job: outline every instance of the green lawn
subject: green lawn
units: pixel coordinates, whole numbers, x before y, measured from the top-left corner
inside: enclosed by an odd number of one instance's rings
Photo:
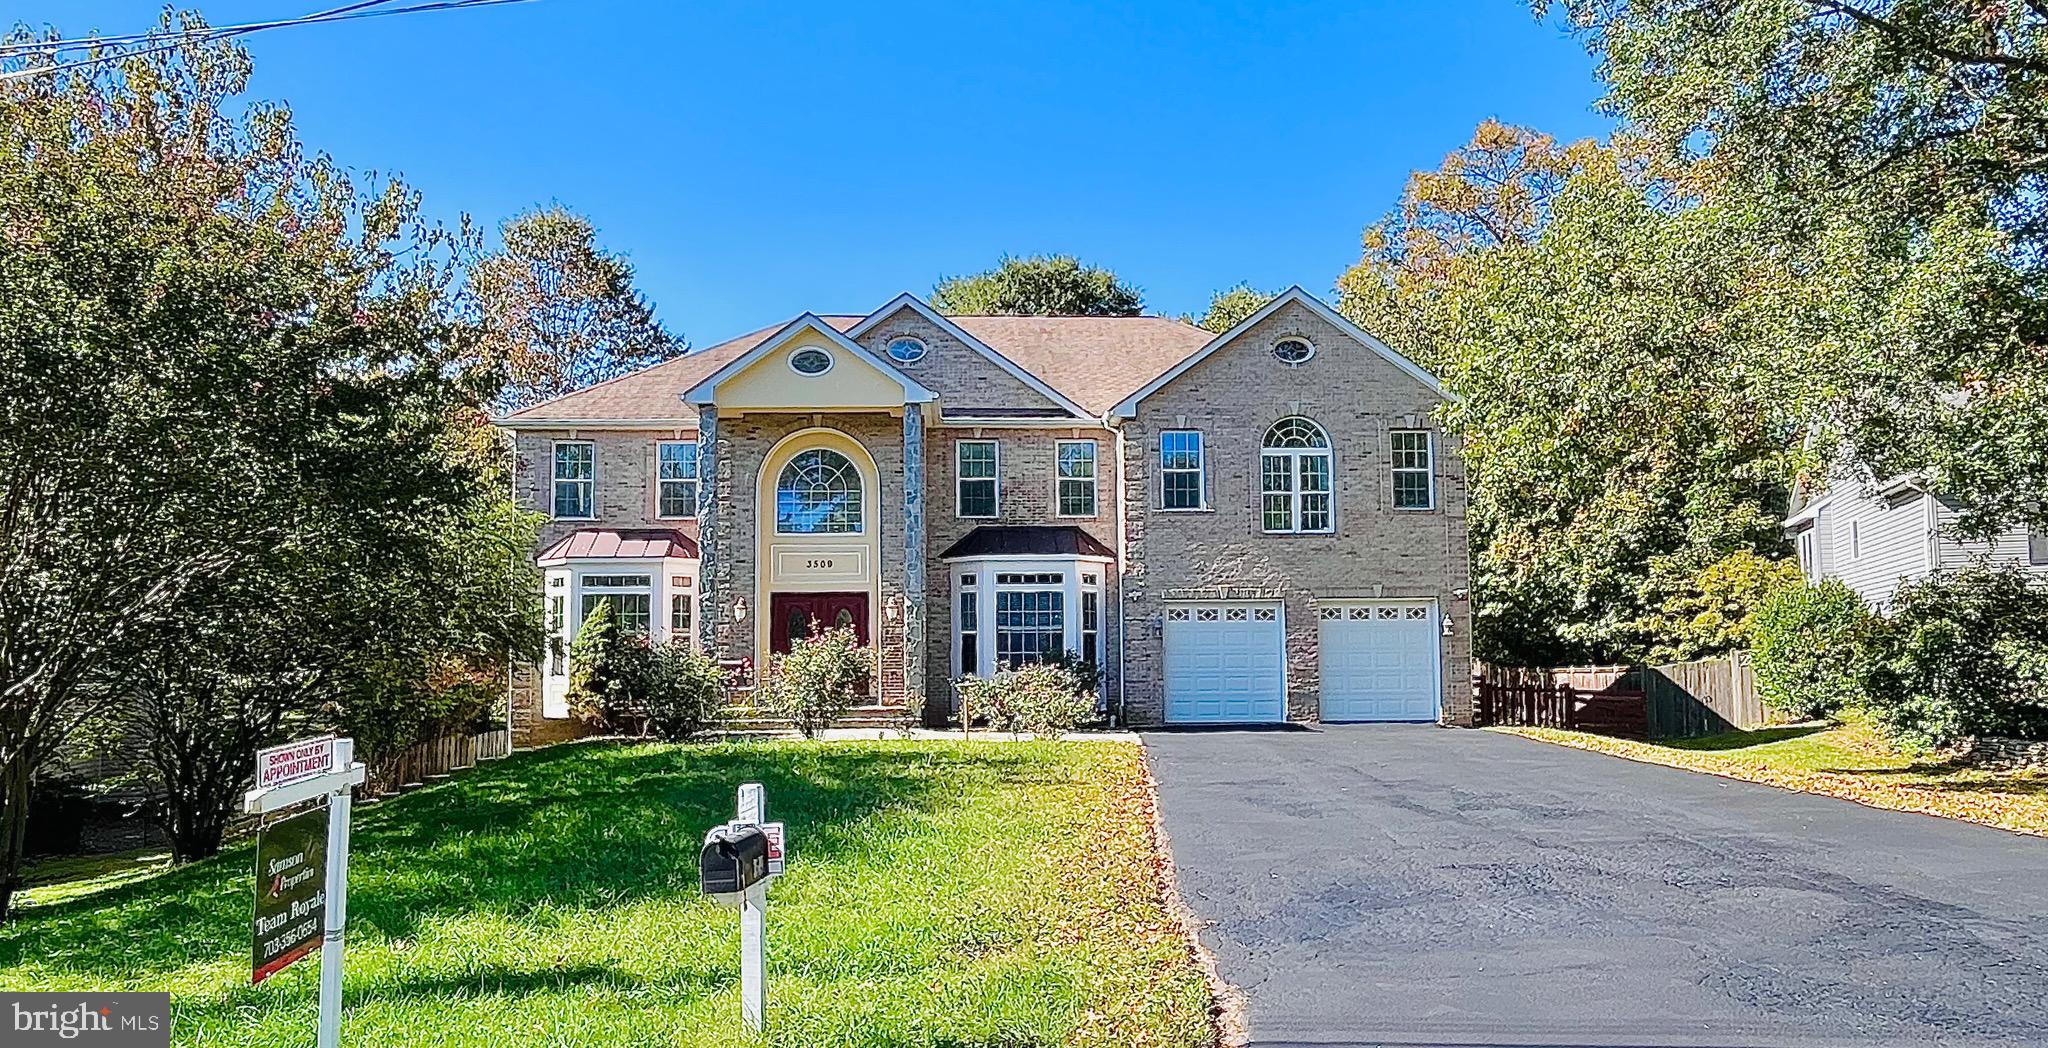
[[[1193,1045],[1210,1043],[1207,989],[1155,888],[1147,793],[1137,746],[1102,743],[918,742],[720,746],[582,745],[518,754],[436,787],[358,810],[352,864],[344,1043],[351,1045],[731,1045],[737,1017],[737,915],[698,896],[694,860],[704,829],[730,816],[737,783],[764,782],[771,817],[789,823],[791,862],[772,892],[769,916],[769,1043],[797,1045]],[[211,862],[141,877],[120,869],[100,891],[78,881],[31,891],[17,921],[0,928],[0,985],[8,989],[171,990],[176,1044],[270,1047],[312,1043],[317,960],[249,987],[250,849],[244,845]]]
[[[1847,799],[1874,806],[1960,819],[2029,834],[2048,835],[2048,773],[1985,770],[1934,757],[1906,754],[1890,746],[1867,725],[1853,722],[1835,725],[1813,724],[1732,732],[1698,739],[1640,742],[1546,728],[1492,729],[1629,758]]]

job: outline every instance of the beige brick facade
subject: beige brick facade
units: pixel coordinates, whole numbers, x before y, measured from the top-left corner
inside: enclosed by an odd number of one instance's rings
[[[891,340],[908,334],[925,342],[928,355],[900,370],[939,399],[897,408],[824,412],[716,408],[716,449],[706,449],[714,474],[698,617],[718,658],[762,664],[759,617],[770,613],[760,552],[773,515],[760,504],[761,471],[780,441],[808,429],[832,431],[858,444],[873,461],[879,497],[863,513],[875,542],[873,631],[878,643],[880,698],[891,703],[923,696],[931,713],[952,710],[954,574],[939,555],[980,525],[1074,525],[1122,557],[1104,579],[1102,640],[1106,693],[1135,725],[1164,721],[1162,623],[1169,600],[1203,598],[1274,598],[1284,603],[1288,718],[1319,720],[1318,606],[1323,602],[1383,598],[1434,599],[1448,623],[1442,668],[1444,721],[1471,723],[1466,476],[1456,440],[1438,430],[1439,394],[1306,304],[1291,302],[1141,400],[1133,418],[975,421],[976,416],[1052,410],[1057,403],[913,309],[897,308],[856,338],[879,357]],[[695,428],[540,427],[527,423],[516,430],[514,488],[521,505],[548,513],[554,441],[583,438],[596,446],[595,520],[549,520],[541,538],[543,547],[580,528],[673,528],[697,539],[697,519],[661,519],[655,511],[656,444],[665,439],[696,440]],[[1260,441],[1273,422],[1298,414],[1319,424],[1331,437],[1335,531],[1331,534],[1267,534],[1260,515]],[[1158,436],[1166,429],[1195,429],[1204,437],[1207,506],[1192,513],[1159,509]],[[1423,511],[1394,510],[1389,431],[1420,428],[1434,433],[1435,506]],[[997,442],[1000,480],[999,514],[992,518],[962,518],[957,503],[957,445],[975,439]],[[1096,442],[1096,506],[1093,515],[1068,518],[1057,513],[1055,448],[1062,439]],[[913,512],[906,508],[906,442],[923,442],[923,671],[915,666]],[[522,745],[573,737],[575,723],[542,717],[534,672],[522,672],[513,681],[515,738]],[[1288,366],[1270,348],[1284,334],[1308,339],[1317,350],[1305,363]],[[673,403],[697,380],[677,378]],[[923,427],[906,427],[905,411],[921,413]],[[670,412],[659,390],[642,397]],[[1159,339],[1158,318],[1148,318],[1148,337]]]
[[[1456,724],[1470,723],[1468,560],[1464,469],[1455,439],[1437,433],[1435,511],[1393,510],[1388,430],[1402,428],[1434,429],[1439,395],[1304,307],[1285,307],[1144,400],[1126,430],[1125,480],[1129,519],[1123,599],[1127,712],[1134,724],[1163,721],[1162,623],[1166,600],[1177,597],[1266,597],[1284,601],[1289,719],[1319,720],[1318,601],[1346,598],[1425,597],[1437,599],[1453,630],[1445,642],[1444,720]],[[1265,534],[1260,514],[1260,445],[1268,427],[1288,416],[1304,416],[1326,429],[1332,441],[1336,532],[1316,535]],[[1199,430],[1207,462],[1207,510],[1184,512],[1158,509],[1160,432],[1169,429]],[[1293,368],[1278,363],[1269,348],[1282,335],[1305,336],[1317,350],[1309,361]]]
[[[928,666],[928,696],[950,699],[957,652],[953,650],[954,607],[952,571],[937,559],[946,549],[983,524],[1078,526],[1107,547],[1116,548],[1116,499],[1119,485],[1115,430],[1070,425],[1044,428],[946,427],[933,429],[927,437],[927,521],[930,559],[927,628],[933,647]],[[995,518],[959,516],[957,450],[960,441],[994,441],[998,444],[999,512]],[[1093,440],[1097,447],[1096,513],[1092,516],[1062,516],[1057,513],[1055,459],[1057,444],[1066,440]],[[1117,607],[1115,572],[1104,583],[1104,609]],[[1111,696],[1116,695],[1116,667],[1113,659],[1104,668],[1105,685]]]

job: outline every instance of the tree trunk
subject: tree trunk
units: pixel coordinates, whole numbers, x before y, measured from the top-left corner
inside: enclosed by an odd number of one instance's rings
[[[4,924],[10,914],[13,897],[20,885],[22,860],[24,856],[33,767],[24,748],[18,747],[9,751],[0,767],[0,924]]]

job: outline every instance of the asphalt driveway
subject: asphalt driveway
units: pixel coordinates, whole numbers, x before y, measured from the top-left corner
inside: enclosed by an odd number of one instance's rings
[[[1205,934],[1228,980],[1246,991],[1252,1043],[1265,1047],[1357,1045],[1579,1045],[2048,1045],[2048,840],[1627,761],[1487,732],[1416,726],[1346,726],[1317,731],[1154,733],[1145,738],[1160,787],[1163,815],[1189,904],[1213,924]]]

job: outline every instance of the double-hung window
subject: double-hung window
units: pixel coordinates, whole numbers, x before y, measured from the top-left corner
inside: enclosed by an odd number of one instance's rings
[[[688,593],[674,593],[671,597],[670,640],[691,641],[693,620],[692,596]]]
[[[1197,510],[1205,507],[1204,496],[1205,488],[1202,434],[1194,430],[1171,430],[1162,432],[1160,440],[1161,508],[1169,510]]]
[[[554,444],[552,479],[553,516],[564,519],[589,519],[595,517],[594,496],[594,444],[582,441],[559,441]]]
[[[1334,531],[1331,497],[1332,465],[1330,441],[1320,425],[1299,417],[1283,419],[1270,428],[1262,442],[1261,465],[1262,521],[1266,533],[1309,533]]]
[[[965,574],[960,577],[958,601],[959,672],[964,675],[977,675],[980,671],[978,632],[978,593],[975,575]]]
[[[1100,591],[1098,587],[1099,579],[1097,575],[1085,572],[1082,576],[1080,633],[1081,647],[1080,654],[1083,660],[1091,664],[1099,665],[1100,645]]]
[[[1063,440],[1056,442],[1057,510],[1059,516],[1092,517],[1097,514],[1097,443],[1092,440]]]
[[[998,450],[996,440],[961,440],[956,445],[957,487],[957,516],[964,518],[993,518],[999,515]]]
[[[603,603],[610,602],[622,633],[648,634],[652,619],[652,577],[647,574],[592,574],[583,576],[577,627]]]
[[[697,510],[697,463],[698,447],[696,443],[678,441],[658,443],[657,516],[665,518],[680,518],[695,517]]]
[[[996,663],[999,669],[1035,664],[1064,653],[1065,647],[1064,573],[999,573],[995,578]]]
[[[1413,510],[1434,509],[1434,483],[1431,432],[1423,430],[1396,430],[1389,433],[1392,458],[1393,503],[1394,509]]]
[[[2038,566],[2048,565],[2048,525],[2036,525],[2029,531],[2029,561],[2031,565]]]

